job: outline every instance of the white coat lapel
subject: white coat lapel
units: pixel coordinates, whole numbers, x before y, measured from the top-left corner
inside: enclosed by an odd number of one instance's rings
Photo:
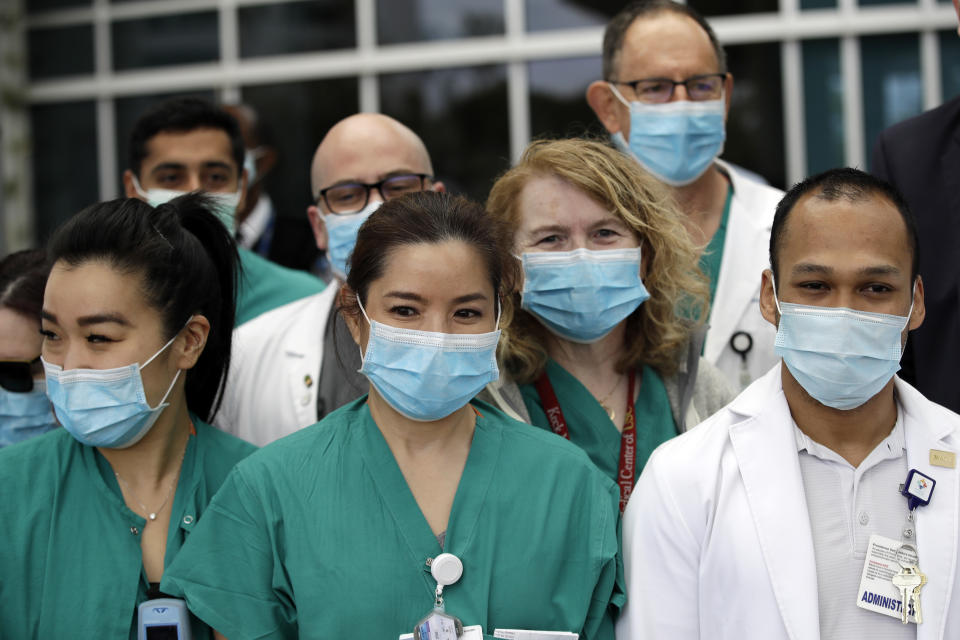
[[[731,427],[730,436],[771,583],[788,635],[795,640],[819,638],[819,608],[816,566],[809,518],[790,413],[780,385],[780,368],[776,367],[765,378],[770,384],[755,384],[750,393],[745,393],[735,400],[730,408],[746,416],[745,420]]]
[[[291,324],[282,342],[284,374],[287,380],[288,405],[294,409],[300,427],[309,426],[317,421],[317,403],[320,367],[324,344],[324,330],[339,287],[331,284],[305,308]]]
[[[752,210],[756,205],[746,198],[750,191],[740,187],[742,180],[731,167],[718,161],[730,177],[734,190],[727,226],[722,259],[714,301],[709,321],[711,326],[704,349],[704,357],[711,362],[716,362],[733,334],[745,311],[758,295],[762,271],[769,266],[765,251],[746,250],[742,247],[766,246],[769,241],[771,213]]]
[[[960,488],[957,468],[950,469],[930,464],[930,449],[958,453],[958,440],[960,436],[955,415],[925,399],[920,393],[897,379],[896,387],[904,417],[908,468],[917,470],[934,479],[936,483],[929,505],[920,507],[916,511],[917,544],[921,570],[927,575],[928,583],[923,589],[921,601],[924,620],[917,628],[917,640],[940,640],[944,638],[944,627],[956,579],[958,559],[958,511]]]

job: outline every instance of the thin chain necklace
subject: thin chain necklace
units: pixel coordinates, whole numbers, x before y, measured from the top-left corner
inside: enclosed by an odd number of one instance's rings
[[[134,493],[130,485],[115,471],[115,475],[119,483],[125,487],[130,496],[138,503],[149,521],[155,521],[158,515],[163,509],[167,503],[171,495],[176,484],[185,455],[186,449],[186,443],[182,452],[176,475],[170,483],[166,494],[160,505],[153,511],[149,510],[139,498]]]
[[[617,389],[623,377],[623,374],[619,374],[613,387],[603,398],[598,401],[602,408],[608,415],[611,421],[615,423],[616,413],[615,409],[608,407],[606,403],[610,397]]]

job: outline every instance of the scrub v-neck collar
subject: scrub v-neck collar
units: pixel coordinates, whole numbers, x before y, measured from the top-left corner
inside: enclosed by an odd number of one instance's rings
[[[464,562],[465,570],[469,570],[469,550],[478,529],[478,524],[499,457],[501,434],[478,412],[472,441],[462,475],[456,491],[445,534],[445,543],[442,549],[411,491],[389,447],[371,416],[368,405],[364,404],[361,410],[362,454],[364,462],[407,547],[413,565],[422,570],[426,587],[432,595],[436,585],[429,573],[427,561],[444,551],[458,556]]]

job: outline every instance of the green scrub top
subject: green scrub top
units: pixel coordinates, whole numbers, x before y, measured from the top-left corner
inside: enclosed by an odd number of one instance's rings
[[[709,282],[709,300],[712,307],[716,291],[723,256],[726,233],[733,194],[733,188],[731,183],[728,188],[720,225],[716,231],[700,257],[699,266]]]
[[[579,380],[550,358],[546,366],[546,371],[566,421],[571,441],[583,449],[598,468],[614,482],[617,478],[621,441],[621,434],[600,404]],[[654,369],[643,365],[640,386],[634,405],[636,422],[636,450],[635,483],[654,448],[678,434],[662,379]],[[552,432],[538,393],[533,384],[520,385],[520,391],[533,425]],[[616,407],[618,413],[623,411],[623,407]]]
[[[391,640],[407,632],[433,608],[435,587],[427,561],[444,551],[460,557],[464,567],[460,581],[443,589],[446,610],[467,625],[481,625],[489,638],[497,627],[573,631],[585,640],[614,638],[614,621],[625,599],[619,550],[618,488],[595,470],[581,450],[553,436],[514,421],[487,404],[473,401],[479,413],[470,450],[449,518],[443,549],[423,516],[381,432],[372,419],[364,396],[328,415],[323,421],[272,443],[236,467],[184,549],[163,577],[163,591],[185,597],[192,612],[231,640],[262,638],[373,638]]]
[[[59,640],[69,638],[136,639],[137,606],[147,599],[148,582],[142,564],[140,533],[148,522],[127,507],[110,465],[96,449],[79,443],[62,428],[0,451],[0,581],[0,638],[38,638]],[[255,450],[254,446],[193,418],[197,435],[189,437],[171,513],[164,564],[169,566],[234,464]],[[212,638],[209,628],[197,619],[191,621],[194,640]]]
[[[235,326],[238,326],[272,309],[320,292],[325,288],[325,283],[311,274],[304,271],[290,269],[274,263],[243,247],[238,247],[242,271],[240,279],[237,301]]]

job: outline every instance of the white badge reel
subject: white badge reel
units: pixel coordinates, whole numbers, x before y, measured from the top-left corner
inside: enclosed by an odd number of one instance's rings
[[[463,636],[463,624],[459,619],[445,612],[442,594],[443,588],[457,582],[463,574],[463,566],[461,560],[455,555],[448,553],[442,553],[431,561],[431,573],[437,583],[435,605],[432,611],[425,616],[415,627],[413,632],[415,640],[457,640]]]

